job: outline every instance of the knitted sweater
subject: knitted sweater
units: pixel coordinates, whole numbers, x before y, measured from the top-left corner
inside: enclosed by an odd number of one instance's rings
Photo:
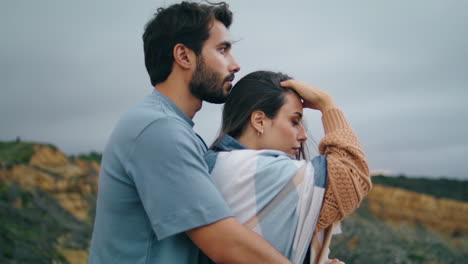
[[[325,135],[319,144],[319,153],[327,155],[328,180],[325,195],[318,222],[316,227],[316,231],[320,231],[343,219],[354,211],[372,187],[369,171],[366,159],[358,139],[347,122],[341,110],[334,108],[323,113],[322,119]]]

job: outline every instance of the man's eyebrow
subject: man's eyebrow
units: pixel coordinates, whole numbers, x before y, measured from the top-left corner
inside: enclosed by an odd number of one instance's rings
[[[227,48],[231,48],[232,44],[230,41],[224,41],[219,44],[218,45],[218,46]]]

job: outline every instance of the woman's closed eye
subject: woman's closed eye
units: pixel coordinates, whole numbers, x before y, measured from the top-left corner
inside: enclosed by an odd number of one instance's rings
[[[295,112],[289,117],[291,120],[291,122],[294,127],[301,125],[302,125],[302,116],[303,116],[301,112]]]

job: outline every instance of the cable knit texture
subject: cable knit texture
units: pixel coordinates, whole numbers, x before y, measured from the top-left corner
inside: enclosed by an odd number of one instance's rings
[[[341,110],[337,109],[330,109],[323,114],[322,119],[325,132],[325,137],[320,141],[319,148],[320,154],[327,154],[328,180],[324,199],[316,229],[317,232],[322,230],[328,227],[335,222],[342,220],[356,209],[365,196],[370,190],[372,186],[370,178],[369,170],[364,153],[358,139],[347,122]]]

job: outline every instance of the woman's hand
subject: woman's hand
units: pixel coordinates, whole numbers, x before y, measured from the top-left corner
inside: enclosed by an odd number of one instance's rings
[[[284,81],[280,83],[282,87],[290,88],[294,89],[300,96],[304,100],[303,105],[304,107],[319,110],[323,113],[328,110],[336,107],[332,97],[326,92],[312,86],[311,86],[304,82],[296,80],[291,79],[291,80]]]

